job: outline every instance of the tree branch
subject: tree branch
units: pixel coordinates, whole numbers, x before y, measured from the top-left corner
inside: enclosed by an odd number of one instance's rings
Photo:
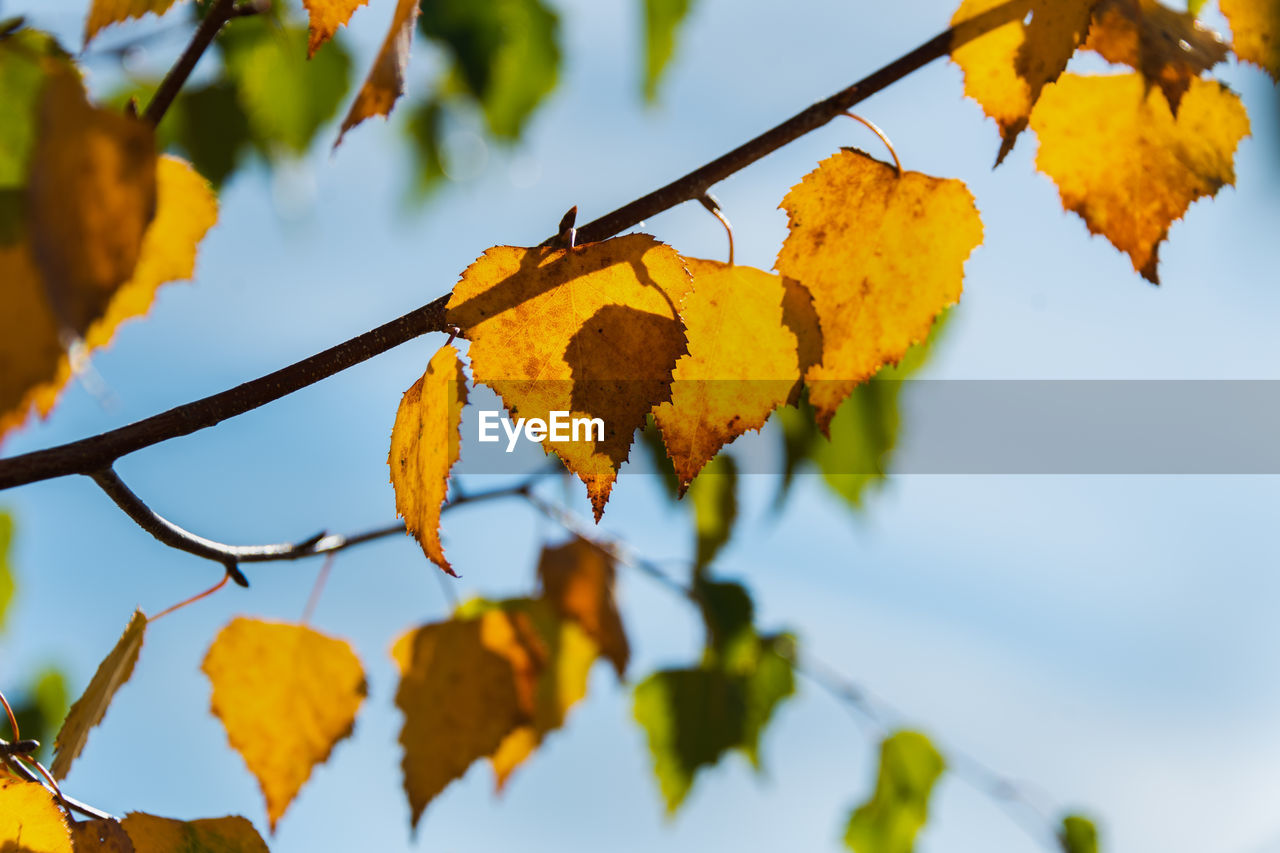
[[[166,75],[143,113],[143,118],[153,126],[160,122],[196,65],[226,22],[236,14],[235,0],[214,0],[213,4],[198,27],[186,49]]]
[[[176,437],[183,436],[264,405],[432,330],[446,332],[445,315],[448,294],[383,326],[267,376],[124,427],[82,440],[0,461],[0,490],[72,474],[88,474],[108,468],[121,456]],[[1026,0],[1011,0],[944,32],[853,85],[812,106],[725,155],[651,193],[581,227],[577,232],[580,242],[600,241],[680,203],[701,198],[709,187],[825,123],[856,104],[965,43],[1019,17],[1025,12]],[[164,114],[159,92],[146,112]],[[215,10],[232,7],[226,0],[219,0]],[[165,80],[166,85],[178,72],[181,61]],[[212,10],[201,29],[214,17]]]

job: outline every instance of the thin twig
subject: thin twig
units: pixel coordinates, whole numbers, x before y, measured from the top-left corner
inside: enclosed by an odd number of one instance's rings
[[[59,792],[53,795],[66,807],[92,819],[105,820],[116,820],[115,816],[86,804]],[[27,782],[44,785],[44,783],[20,761],[16,757],[12,757],[0,752],[0,763],[12,773]],[[8,746],[7,741],[0,739],[0,746]]]
[[[153,126],[159,123],[202,56],[225,24],[235,13],[235,0],[214,0],[213,4],[195,32],[190,43],[174,65],[165,76],[143,114],[143,118]]]
[[[387,324],[267,376],[124,427],[81,440],[0,461],[0,490],[63,476],[89,473],[109,467],[120,457],[146,447],[200,430],[274,401],[426,333],[450,330],[444,321],[448,294]],[[837,115],[966,42],[1015,19],[1025,12],[1025,0],[1010,0],[957,27],[950,28],[867,77],[687,175],[576,230],[578,242],[600,241],[678,204],[700,198],[713,185],[799,137],[823,125]]]

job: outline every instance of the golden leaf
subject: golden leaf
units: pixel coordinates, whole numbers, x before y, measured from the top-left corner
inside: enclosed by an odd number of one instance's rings
[[[1064,208],[1080,215],[1092,233],[1103,234],[1117,248],[1129,254],[1136,271],[1157,284],[1158,245],[1166,238],[1171,223],[1181,217],[1195,199],[1214,195],[1221,186],[1234,183],[1233,155],[1240,140],[1249,133],[1249,119],[1238,97],[1217,82],[1192,79],[1175,119],[1165,98],[1154,90],[1148,91],[1140,74],[1112,76],[1065,75],[1046,91],[1032,118],[1032,126],[1041,141],[1036,166],[1056,182]]]
[[[822,330],[823,360],[804,375],[819,426],[825,431],[838,406],[858,384],[872,377],[884,365],[897,362],[911,345],[926,338],[937,314],[960,299],[965,261],[982,240],[983,228],[971,194],[962,182],[908,171],[898,176],[893,166],[846,148],[824,161],[782,200],[791,228],[775,265],[783,275],[797,280],[809,290]]]
[[[55,740],[55,754],[50,770],[58,781],[65,778],[73,762],[85,747],[90,730],[100,723],[116,693],[131,676],[142,646],[147,620],[139,609],[133,615],[127,627],[113,649],[101,663],[83,694],[72,706]]]
[[[72,844],[76,853],[136,853],[133,843],[119,822],[115,820],[93,819],[70,824]]]
[[[447,496],[449,471],[459,459],[461,410],[466,403],[467,390],[457,350],[448,343],[432,357],[423,376],[405,392],[399,405],[392,433],[388,459],[398,515],[405,518],[407,531],[417,538],[427,557],[450,575],[457,575],[444,555],[439,530],[442,506]]]
[[[569,419],[601,419],[604,439],[555,442],[549,433],[542,441],[545,449],[555,452],[586,485],[598,522],[621,464],[626,460],[636,429],[643,425],[650,408],[670,398],[673,367],[687,347],[680,309],[691,283],[680,255],[648,235],[633,234],[571,249],[493,247],[464,272],[447,305],[447,321],[462,328],[468,338],[473,377],[498,392],[512,416],[549,421],[552,412],[568,412]]]
[[[40,784],[20,781],[0,774],[0,850],[21,853],[72,853],[72,844],[69,829],[63,813],[56,804],[51,794]]]
[[[996,163],[1000,163],[1013,147],[1045,85],[1057,79],[1088,32],[1092,8],[1099,0],[1024,0],[1025,14],[970,41],[962,25],[1004,4],[1006,0],[964,0],[951,20],[960,31],[959,46],[952,51],[952,58],[964,71],[966,95],[977,101],[998,124],[1002,140]]]
[[[212,683],[212,711],[225,725],[229,740],[258,781],[263,792],[272,831],[317,764],[327,760],[337,742],[351,735],[357,711],[367,692],[361,663],[349,644],[301,625],[266,622],[239,616],[222,629],[208,651],[202,667]]]
[[[141,813],[129,813],[122,823],[134,846],[136,853],[269,853],[268,848],[250,822],[243,817],[233,816],[187,821],[163,818]]]
[[[452,781],[462,777],[474,761],[492,755],[512,730],[531,721],[532,712],[521,700],[510,659],[492,648],[493,636],[509,636],[512,631],[507,614],[493,610],[479,618],[430,624],[404,634],[394,645],[392,654],[402,674],[395,701],[406,718],[399,739],[404,749],[402,764],[405,786],[415,827],[428,803]]]
[[[388,115],[396,101],[404,93],[405,77],[416,20],[420,10],[418,0],[398,0],[392,23],[371,70],[342,124],[336,146],[340,144],[346,131],[373,115]]]
[[[1141,72],[1149,84],[1160,86],[1175,114],[1191,80],[1226,58],[1229,49],[1214,32],[1200,25],[1192,13],[1176,11],[1154,0],[1102,0],[1095,9],[1086,47],[1097,52],[1110,62],[1127,65]]]
[[[0,435],[23,424],[34,410],[41,418],[48,415],[73,372],[70,358],[64,348],[58,322],[27,242],[21,239],[10,246],[0,245],[0,289],[8,309],[0,314],[0,359],[6,367],[0,375]],[[193,277],[198,245],[217,219],[217,199],[206,181],[185,161],[167,156],[160,158],[156,167],[157,211],[144,236],[138,261],[129,280],[114,292],[101,315],[84,332],[84,354],[107,345],[122,322],[146,314],[160,285]]]
[[[611,661],[620,679],[624,677],[629,658],[629,645],[614,596],[615,566],[612,556],[593,543],[575,537],[563,545],[543,548],[537,570],[543,591],[542,595],[563,618],[576,622],[599,647],[599,652]]]
[[[700,470],[726,444],[750,430],[759,430],[776,407],[784,403],[800,377],[797,336],[784,322],[785,289],[781,277],[750,267],[689,258],[685,259],[694,282],[692,294],[685,301],[682,313],[688,337],[688,351],[676,364],[670,400],[653,411],[678,478],[681,495]]]
[[[178,0],[93,0],[86,21],[84,39],[85,46],[103,28],[109,25],[144,16],[149,13],[163,16]]]
[[[354,12],[361,6],[366,4],[369,0],[303,0],[303,4],[309,15],[309,29],[308,58],[312,57],[319,48],[333,37],[339,27],[346,25]]]
[[[1280,5],[1273,0],[1219,0],[1219,8],[1230,24],[1233,35],[1233,49],[1241,60],[1253,63],[1267,71],[1275,81],[1280,82]]]

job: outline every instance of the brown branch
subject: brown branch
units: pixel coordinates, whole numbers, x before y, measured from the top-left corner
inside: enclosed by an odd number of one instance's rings
[[[198,62],[226,22],[236,14],[235,0],[214,0],[213,4],[198,27],[186,49],[166,75],[143,113],[143,118],[152,125],[158,125]]]
[[[190,433],[267,404],[427,332],[444,331],[447,295],[394,321],[267,376],[124,427],[82,440],[0,461],[0,490],[70,474],[90,474],[110,467],[120,456]],[[579,228],[576,236],[583,242],[603,240],[677,204],[701,198],[710,186],[831,120],[846,110],[962,44],[1020,17],[1026,6],[1025,0],[1011,0],[964,23],[949,29],[853,85],[812,106],[725,155],[651,193]],[[146,112],[162,111],[159,92]],[[219,0],[215,10],[232,7],[226,0]],[[178,70],[178,65],[161,86],[162,91]],[[201,29],[214,17],[212,10]]]

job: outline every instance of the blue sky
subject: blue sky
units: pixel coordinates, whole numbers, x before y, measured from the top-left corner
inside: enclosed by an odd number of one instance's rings
[[[806,477],[779,518],[770,515],[771,479],[746,478],[745,519],[718,570],[749,582],[764,626],[796,629],[808,649],[902,711],[903,722],[1042,790],[1048,803],[1096,813],[1111,851],[1271,853],[1280,849],[1280,762],[1275,514],[1280,488],[1275,477],[894,477],[856,517]],[[379,324],[447,291],[461,270],[490,244],[540,241],[573,203],[590,219],[704,162],[920,43],[946,25],[950,5],[700,0],[656,108],[639,103],[638,3],[559,2],[566,62],[561,85],[516,153],[487,149],[479,174],[447,186],[425,209],[406,205],[407,161],[396,129],[372,120],[330,156],[327,139],[285,173],[247,172],[224,190],[220,223],[203,244],[196,283],[165,288],[149,320],[126,328],[95,364],[119,402],[111,411],[76,386],[49,420],[5,444],[11,454],[91,434],[259,375]],[[342,554],[314,619],[317,628],[352,639],[369,669],[371,692],[353,737],[315,774],[279,827],[273,850],[835,850],[847,811],[871,789],[875,740],[829,698],[805,682],[765,736],[763,778],[734,756],[701,777],[681,814],[665,821],[642,735],[631,720],[629,695],[599,666],[588,698],[497,799],[482,767],[431,804],[413,841],[400,784],[391,642],[405,628],[444,617],[448,606],[415,543],[397,539]],[[1122,256],[1061,209],[1050,180],[1034,172],[1030,137],[993,173],[996,130],[962,94],[959,71],[937,62],[859,108],[890,133],[907,168],[965,179],[981,207],[987,239],[967,265],[966,295],[929,370],[937,378],[1280,378],[1280,350],[1274,343],[1280,151],[1272,85],[1254,68],[1223,69],[1252,112],[1254,133],[1238,150],[1239,187],[1195,205],[1162,249],[1161,288],[1142,282]],[[267,408],[123,460],[120,474],[161,512],[209,537],[248,544],[383,524],[394,514],[384,457],[397,400],[441,342],[436,335],[409,344]],[[152,627],[137,670],[68,779],[71,793],[107,809],[189,817],[243,813],[265,827],[261,795],[208,708],[208,684],[197,667],[214,632],[235,613],[297,619],[319,564],[255,567],[250,590],[230,589]],[[47,660],[64,664],[78,690],[137,606],[152,613],[216,581],[217,567],[162,547],[126,521],[88,481],[68,478],[0,495],[18,521],[16,620],[0,648],[4,682]],[[778,200],[838,145],[877,145],[849,121],[817,131],[714,189],[735,226],[739,261],[769,268],[785,233]],[[448,517],[445,530],[461,596],[517,594],[529,586],[540,541],[556,531],[522,506],[470,507]],[[694,660],[702,637],[694,616],[643,579],[624,575],[620,592],[635,653],[631,677]],[[943,780],[920,852],[1025,853],[1037,843],[960,780]],[[686,515],[666,507],[651,477],[623,477],[601,527],[653,558],[686,558],[692,540]],[[724,233],[699,207],[688,205],[648,221],[644,229],[691,255],[722,257]],[[4,5],[76,43],[85,3],[61,1]],[[354,18],[358,69],[367,68],[392,8],[376,0]],[[410,89],[423,87],[435,62],[425,50],[410,73]],[[113,80],[103,67],[90,83],[104,90]]]

